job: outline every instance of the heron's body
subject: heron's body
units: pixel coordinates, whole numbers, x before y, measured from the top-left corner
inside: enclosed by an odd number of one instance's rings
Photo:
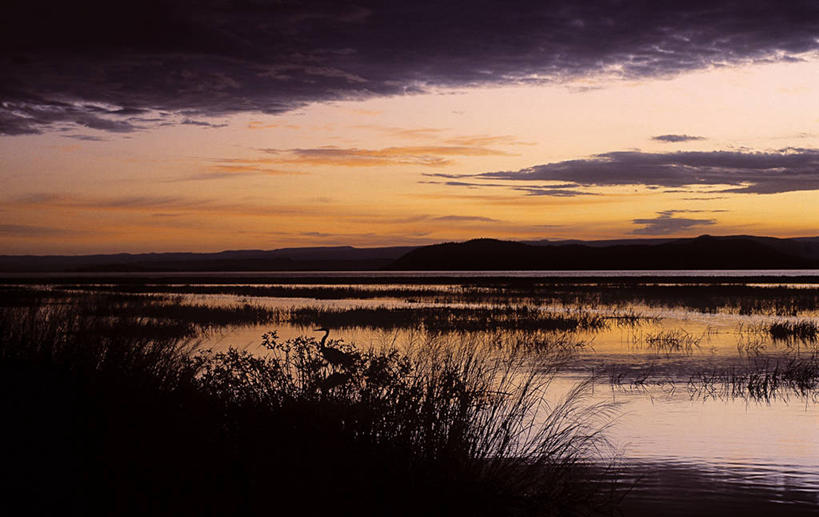
[[[349,368],[354,365],[358,358],[356,354],[346,352],[326,345],[326,341],[329,335],[329,330],[325,328],[314,329],[325,333],[320,342],[320,352],[327,363],[335,367]]]

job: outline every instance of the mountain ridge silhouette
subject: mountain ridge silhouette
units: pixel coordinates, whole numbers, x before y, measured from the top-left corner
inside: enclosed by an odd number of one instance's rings
[[[603,240],[517,241],[483,238],[421,246],[398,246],[363,248],[340,246],[285,248],[270,250],[228,250],[215,253],[165,253],[73,255],[0,255],[0,272],[12,273],[41,272],[136,272],[350,270],[505,270],[662,269],[819,269],[819,237],[781,238],[744,235],[722,236],[701,235],[693,238],[659,238]]]

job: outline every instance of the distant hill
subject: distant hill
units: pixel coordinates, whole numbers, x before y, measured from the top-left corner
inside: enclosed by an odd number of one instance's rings
[[[0,256],[0,272],[113,272],[214,271],[317,270],[356,270],[379,269],[389,265],[415,247],[356,248],[349,246],[334,247],[286,248],[274,250],[234,250],[215,253],[162,253],[62,256]]]
[[[420,270],[553,270],[610,269],[762,269],[819,268],[819,238],[789,239],[746,236],[715,237],[706,235],[695,238],[670,240],[618,241],[583,243],[569,243],[563,242],[531,244],[490,239],[478,239],[460,243],[448,243],[423,247],[411,251],[392,264],[393,269]]]
[[[575,240],[514,242],[491,239],[478,239],[457,243],[447,243],[421,247],[356,248],[351,246],[286,248],[274,250],[233,250],[214,253],[164,253],[63,256],[0,256],[0,272],[186,272],[207,271],[386,270],[563,270],[618,269],[770,269],[819,268],[819,237],[784,239],[750,236],[704,236],[694,238],[674,239],[661,238],[582,241]]]

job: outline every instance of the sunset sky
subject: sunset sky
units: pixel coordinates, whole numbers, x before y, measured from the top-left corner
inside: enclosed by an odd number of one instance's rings
[[[135,2],[125,15],[98,1],[45,6],[13,1],[0,25],[0,254],[52,254],[249,249],[334,245],[370,246],[420,244],[483,237],[510,239],[590,239],[741,234],[788,236],[819,236],[819,5],[815,2],[479,2],[258,2]]]

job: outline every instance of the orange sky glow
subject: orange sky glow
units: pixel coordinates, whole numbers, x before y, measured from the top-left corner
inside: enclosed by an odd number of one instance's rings
[[[809,185],[763,192],[713,181],[685,185],[599,180],[567,184],[567,178],[534,180],[508,173],[546,164],[561,164],[559,172],[578,160],[598,160],[606,153],[634,153],[639,156],[678,152],[787,153],[819,148],[819,57],[809,53],[797,62],[760,63],[708,68],[660,78],[618,79],[597,74],[560,81],[434,89],[421,93],[318,102],[277,115],[248,112],[202,119],[202,123],[161,126],[120,134],[80,127],[70,131],[0,137],[0,254],[61,254],[169,251],[209,251],[327,245],[379,246],[423,244],[480,237],[511,239],[602,239],[709,234],[749,234],[787,237],[819,235],[819,192]]]

